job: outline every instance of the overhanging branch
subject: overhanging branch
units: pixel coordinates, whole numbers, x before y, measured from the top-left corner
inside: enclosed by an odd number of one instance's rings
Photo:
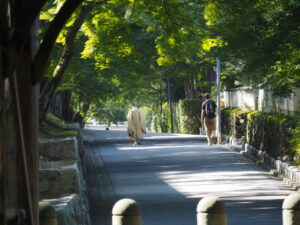
[[[51,51],[60,32],[65,24],[72,14],[83,1],[84,0],[67,0],[60,10],[59,12],[51,23],[45,35],[41,44],[34,60],[32,64],[32,84],[36,84],[40,82],[41,81],[48,63],[49,58],[51,53]]]
[[[81,5],[79,9],[79,14],[74,22],[68,29],[65,39],[65,45],[62,54],[54,71],[52,75],[52,78],[48,80],[42,89],[40,93],[39,106],[40,117],[40,121],[44,120],[46,115],[47,110],[54,92],[59,84],[68,65],[73,55],[76,36],[80,28],[84,22],[86,17],[91,11],[95,6],[104,3],[96,2],[86,2],[86,4]]]

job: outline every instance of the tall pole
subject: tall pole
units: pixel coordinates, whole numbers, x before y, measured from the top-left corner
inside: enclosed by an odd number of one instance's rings
[[[174,133],[173,118],[173,110],[172,103],[171,92],[171,88],[170,79],[169,76],[167,80],[168,86],[168,96],[169,104],[170,112],[171,128],[171,133]]]
[[[217,143],[220,144],[222,143],[221,138],[221,109],[220,104],[221,106],[220,93],[220,69],[221,71],[220,64],[220,58],[218,55],[216,59],[217,73]]]

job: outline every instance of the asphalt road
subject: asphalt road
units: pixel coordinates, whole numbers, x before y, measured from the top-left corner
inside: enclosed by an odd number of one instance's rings
[[[199,136],[147,133],[142,146],[133,146],[129,142],[125,131],[111,130],[94,130],[90,129],[84,131],[85,149],[87,172],[88,197],[90,202],[90,212],[92,225],[111,225],[111,209],[116,201],[123,198],[131,198],[137,201],[141,209],[143,225],[196,225],[196,207],[200,199],[207,195],[215,195],[219,197],[225,202],[228,215],[228,225],[282,225],[281,207],[284,198],[294,192],[254,163],[249,161],[237,152],[228,147],[218,145],[208,146],[204,137]]]

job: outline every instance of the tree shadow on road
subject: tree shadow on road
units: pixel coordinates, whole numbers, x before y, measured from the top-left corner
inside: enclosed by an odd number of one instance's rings
[[[289,188],[279,187],[280,183],[259,167],[246,160],[238,153],[219,146],[208,146],[200,141],[190,140],[168,141],[163,142],[148,141],[142,146],[133,146],[128,143],[104,143],[94,146],[92,159],[102,160],[102,167],[106,170],[108,180],[115,195],[114,200],[126,197],[135,199],[141,205],[144,225],[164,225],[168,224],[179,225],[196,224],[196,207],[199,200],[206,195],[216,195],[225,201],[227,208],[229,225],[253,225],[281,225],[281,207],[283,199],[292,192]],[[89,200],[96,201],[92,195]],[[109,207],[112,207],[112,200]]]

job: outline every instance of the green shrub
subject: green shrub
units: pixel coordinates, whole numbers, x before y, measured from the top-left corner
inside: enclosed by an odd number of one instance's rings
[[[164,111],[164,113],[162,114],[156,114],[152,116],[146,115],[151,118],[149,119],[148,120],[148,126],[150,129],[150,131],[157,132],[164,132],[164,133],[168,131],[168,127],[167,118]]]
[[[170,119],[170,113],[169,106],[168,102],[164,102],[166,103],[163,103],[162,108],[163,109],[162,114],[159,114],[159,120],[160,132],[165,133],[167,133],[169,129]]]
[[[198,99],[187,99],[183,100],[180,100],[179,104],[180,112],[180,126],[182,133],[193,134],[199,134],[199,129],[200,123],[199,118],[202,102],[202,100]]]
[[[174,115],[173,119],[174,133],[181,133],[181,126],[180,128],[181,121],[180,112],[179,103],[174,103],[173,106],[173,115]]]
[[[145,114],[146,124],[146,126],[149,131],[152,130],[152,124],[154,117],[154,115],[152,115],[152,109],[149,107],[143,107],[142,111],[143,110]]]
[[[150,130],[150,131],[157,132],[158,132],[157,124],[156,122],[157,118],[156,120],[156,115],[151,116],[147,115],[149,116],[146,116],[147,119],[147,117],[152,119],[149,120],[150,126],[148,124],[148,126]]]
[[[59,118],[54,115],[50,113],[47,113],[46,118],[47,121],[52,123],[58,126],[64,127],[65,126],[65,122]]]
[[[199,128],[200,122],[198,118],[200,112],[202,101],[198,99],[192,99],[188,100],[182,100],[179,102],[173,103],[173,123],[174,133],[180,133],[199,134]],[[153,115],[149,115],[149,113],[145,116],[150,118],[146,121],[151,131],[158,132],[171,132],[171,114],[168,102],[164,102],[162,106],[162,113],[160,113],[160,109],[157,109],[157,111],[152,111]]]

